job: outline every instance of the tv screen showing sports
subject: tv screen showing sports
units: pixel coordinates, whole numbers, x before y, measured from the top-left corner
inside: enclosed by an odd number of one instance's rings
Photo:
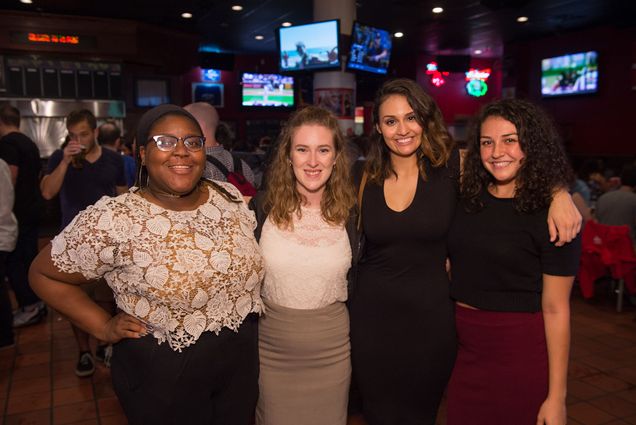
[[[388,67],[390,59],[392,44],[391,36],[388,31],[365,25],[355,22],[352,31],[352,40],[348,63],[348,68],[350,69],[366,71],[379,74],[387,74]]]
[[[339,36],[339,20],[333,20],[303,25],[278,28],[280,63],[280,71],[306,71],[330,68],[340,68],[340,61],[338,40]]]
[[[594,51],[585,52],[565,55],[542,60],[542,74],[541,79],[542,89],[542,96],[546,97],[572,95],[594,93],[598,91],[598,53]]]
[[[275,74],[269,74],[247,73],[242,73],[242,105],[250,107],[254,106],[275,107],[294,107],[294,77]]]

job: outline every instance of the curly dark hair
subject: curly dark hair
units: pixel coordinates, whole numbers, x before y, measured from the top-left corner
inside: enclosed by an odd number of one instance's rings
[[[480,138],[481,126],[487,118],[494,116],[503,118],[515,125],[518,135],[521,149],[525,155],[515,181],[514,207],[518,212],[531,213],[547,207],[551,202],[554,190],[569,186],[573,179],[573,173],[557,131],[550,117],[539,107],[525,100],[513,99],[504,99],[487,104],[483,107],[469,130],[467,152],[464,162],[461,190],[461,195],[465,200],[466,210],[473,212],[480,210],[484,207],[479,195],[495,180],[483,166],[480,155]]]
[[[386,81],[376,93],[374,103],[373,116],[374,124],[377,130],[380,123],[379,108],[387,98],[393,95],[404,96],[415,113],[415,118],[423,130],[422,136],[423,140],[417,152],[420,175],[426,180],[426,174],[424,164],[424,157],[428,158],[433,167],[438,167],[446,164],[450,156],[453,144],[452,139],[445,125],[441,111],[431,96],[426,93],[421,86],[414,81],[409,79],[402,78]],[[391,164],[390,151],[379,132],[375,131],[369,143],[367,162],[365,168],[370,181],[380,184],[392,174],[396,174]]]

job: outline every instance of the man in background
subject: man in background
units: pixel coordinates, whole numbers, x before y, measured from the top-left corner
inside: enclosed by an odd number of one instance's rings
[[[6,269],[6,261],[9,254],[14,250],[18,234],[18,227],[16,218],[12,211],[14,203],[14,190],[11,178],[11,173],[9,167],[5,161],[0,158],[0,350],[15,345],[14,336],[12,326],[12,320],[11,303],[5,281]]]
[[[50,157],[46,173],[40,185],[44,199],[51,199],[59,193],[62,218],[62,228],[66,227],[80,211],[93,204],[103,196],[113,196],[126,192],[127,188],[124,173],[124,163],[121,155],[99,145],[96,140],[98,133],[95,116],[88,110],[72,111],[65,120],[70,140],[64,148],[56,150]],[[94,374],[95,366],[89,343],[89,334],[71,324],[75,335],[79,350],[79,359],[75,369],[76,375],[82,377]],[[100,280],[82,287],[105,311],[112,307],[113,295],[105,281]],[[107,360],[107,345],[98,345],[96,352],[96,358]]]
[[[99,127],[97,139],[99,143],[102,147],[110,150],[121,155],[124,162],[124,172],[126,179],[127,186],[132,187],[135,181],[136,167],[134,158],[132,156],[120,154],[120,149],[122,145],[121,131],[114,121],[107,121]]]
[[[41,210],[42,202],[39,189],[39,182],[41,167],[39,149],[33,141],[19,130],[20,122],[20,114],[18,109],[8,104],[3,104],[0,108],[0,156],[8,165],[15,194],[13,211],[18,221],[18,238],[14,250],[7,257],[7,277],[16,297],[19,309],[14,315],[13,326],[19,327],[38,323],[46,314],[46,306],[31,289],[28,282],[28,270],[38,251],[39,214]]]
[[[629,225],[632,243],[636,243],[636,193],[633,192],[636,187],[636,166],[632,165],[626,165],[623,170],[620,177],[621,181],[621,186],[616,190],[607,192],[599,197],[597,202],[595,215],[599,223],[609,225]]]
[[[203,102],[196,102],[183,107],[196,118],[202,130],[206,140],[205,143],[206,154],[215,158],[220,162],[231,172],[238,171],[234,169],[234,162],[232,153],[224,148],[216,139],[216,131],[219,124],[219,117],[215,108],[210,104]],[[227,179],[223,172],[215,165],[208,160],[206,163],[206,168],[204,172],[204,177],[214,180],[227,181]],[[255,178],[252,170],[247,163],[240,159],[242,170],[242,174],[251,185],[255,185]]]

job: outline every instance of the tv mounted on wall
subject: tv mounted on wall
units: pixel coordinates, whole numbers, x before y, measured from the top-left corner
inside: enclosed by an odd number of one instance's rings
[[[272,107],[289,108],[294,106],[294,77],[276,74],[261,74],[244,72],[241,77],[242,93],[242,106],[249,107]]]
[[[339,19],[302,25],[278,28],[278,41],[280,70],[284,72],[291,71],[302,71],[321,70],[333,68],[340,68],[339,43]]]
[[[543,97],[551,97],[594,93],[598,91],[598,53],[594,51],[583,52],[548,58],[542,60],[541,86],[541,92]]]
[[[390,33],[386,30],[364,25],[358,22],[354,22],[352,33],[352,39],[347,66],[349,69],[366,71],[379,74],[387,74],[392,47],[392,42]]]

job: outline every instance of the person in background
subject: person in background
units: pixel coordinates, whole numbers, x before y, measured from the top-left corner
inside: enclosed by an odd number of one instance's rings
[[[547,115],[539,108],[525,100],[505,99],[488,104],[482,110],[468,138],[468,148],[462,175],[461,200],[448,237],[451,268],[451,295],[456,302],[456,318],[459,347],[457,359],[448,388],[447,409],[447,425],[566,425],[566,394],[570,333],[569,296],[578,267],[581,245],[580,237],[562,247],[554,246],[545,225],[554,187],[567,187],[572,180],[573,174],[556,130]]]
[[[431,97],[414,80],[397,79],[385,82],[376,94],[374,111],[375,137],[371,140],[364,175],[367,183],[359,189],[362,200],[360,207],[365,245],[357,269],[355,288],[349,302],[351,322],[351,346],[354,384],[362,406],[352,405],[352,410],[360,408],[368,425],[385,424],[417,425],[435,423],[439,404],[453,367],[456,349],[454,306],[449,293],[449,278],[446,271],[447,235],[451,225],[459,195],[460,157],[445,126],[441,112]],[[581,218],[565,189],[558,188],[548,226],[552,238],[562,244],[574,238],[580,229]]]
[[[14,251],[8,256],[6,275],[15,294],[19,309],[13,316],[13,325],[17,327],[26,326],[40,322],[47,312],[46,306],[30,288],[28,280],[28,270],[38,251],[38,233],[42,200],[39,189],[39,183],[41,166],[39,149],[33,141],[19,130],[20,124],[20,113],[18,109],[8,104],[3,104],[0,108],[0,156],[8,165],[11,172],[11,181],[14,188],[15,200],[13,211],[18,221],[18,238]]]
[[[47,170],[40,184],[43,197],[48,200],[59,194],[62,219],[61,228],[65,228],[76,216],[79,212],[92,205],[104,196],[113,196],[128,191],[124,173],[124,163],[121,155],[108,149],[103,149],[96,141],[98,133],[95,116],[88,110],[72,111],[65,120],[70,139],[65,148],[56,150],[49,159]],[[89,335],[82,329],[72,324],[79,351],[79,358],[75,370],[77,376],[84,377],[92,375],[95,369],[94,361],[89,343]],[[102,302],[106,309],[112,305],[113,294],[104,281],[96,281],[82,287],[98,302]],[[99,351],[95,355],[101,359],[107,359],[106,344],[98,344]]]
[[[351,374],[348,313],[345,303],[347,299],[347,274],[358,250],[353,209],[356,198],[351,183],[344,139],[336,117],[324,108],[308,106],[292,115],[282,131],[280,142],[269,171],[269,183],[266,191],[257,193],[251,204],[256,213],[258,225],[256,233],[265,261],[265,278],[262,291],[265,311],[259,322],[260,377],[259,382],[260,394],[256,412],[256,425],[345,425],[347,421],[347,405]]]
[[[123,142],[121,136],[121,131],[116,122],[108,120],[100,126],[99,126],[97,139],[101,147],[108,149],[121,155],[124,162],[124,172],[127,185],[129,188],[134,184],[136,171],[135,159],[130,155],[120,153]]]
[[[585,182],[589,189],[589,200],[588,204],[593,215],[597,204],[596,203],[599,197],[608,190],[608,183],[605,174],[605,169],[603,161],[600,159],[589,159],[582,164],[579,170],[579,178]]]
[[[636,188],[636,166],[632,164],[624,167],[621,173],[620,179],[621,183],[620,187],[616,190],[608,192],[600,196],[597,202],[595,217],[599,223],[609,225],[629,225],[632,242],[636,244],[636,194],[634,191]]]
[[[220,145],[227,151],[232,151],[234,142],[235,136],[227,123],[220,121],[218,124],[215,134],[215,138]]]
[[[197,102],[185,106],[184,109],[193,115],[197,120],[202,129],[206,139],[205,154],[214,157],[224,165],[230,172],[234,171],[234,163],[232,153],[217,141],[216,137],[216,133],[219,122],[219,118],[218,113],[214,107],[208,103],[202,102]],[[203,177],[218,181],[226,181],[226,178],[222,171],[210,161],[208,159]],[[241,160],[242,174],[248,182],[254,185],[255,181],[254,175],[248,164]]]
[[[8,165],[4,160],[0,159],[0,350],[14,345],[14,336],[12,327],[13,323],[13,318],[10,299],[5,281],[7,259],[10,253],[14,250],[18,236],[18,224],[15,216],[13,212],[14,196],[14,189],[11,180],[11,173]]]
[[[204,136],[195,118],[177,105],[160,105],[141,116],[136,135],[139,172],[135,190],[113,198],[105,197],[79,214],[35,259],[30,275],[33,288],[56,309],[97,338],[114,344],[111,372],[115,392],[131,425],[205,424],[250,425],[258,393],[257,313],[261,311],[260,284],[263,274],[262,258],[253,234],[256,223],[238,191],[228,183],[217,183],[201,179],[205,165]],[[120,312],[114,317],[94,303],[77,285],[103,277],[113,289]]]

